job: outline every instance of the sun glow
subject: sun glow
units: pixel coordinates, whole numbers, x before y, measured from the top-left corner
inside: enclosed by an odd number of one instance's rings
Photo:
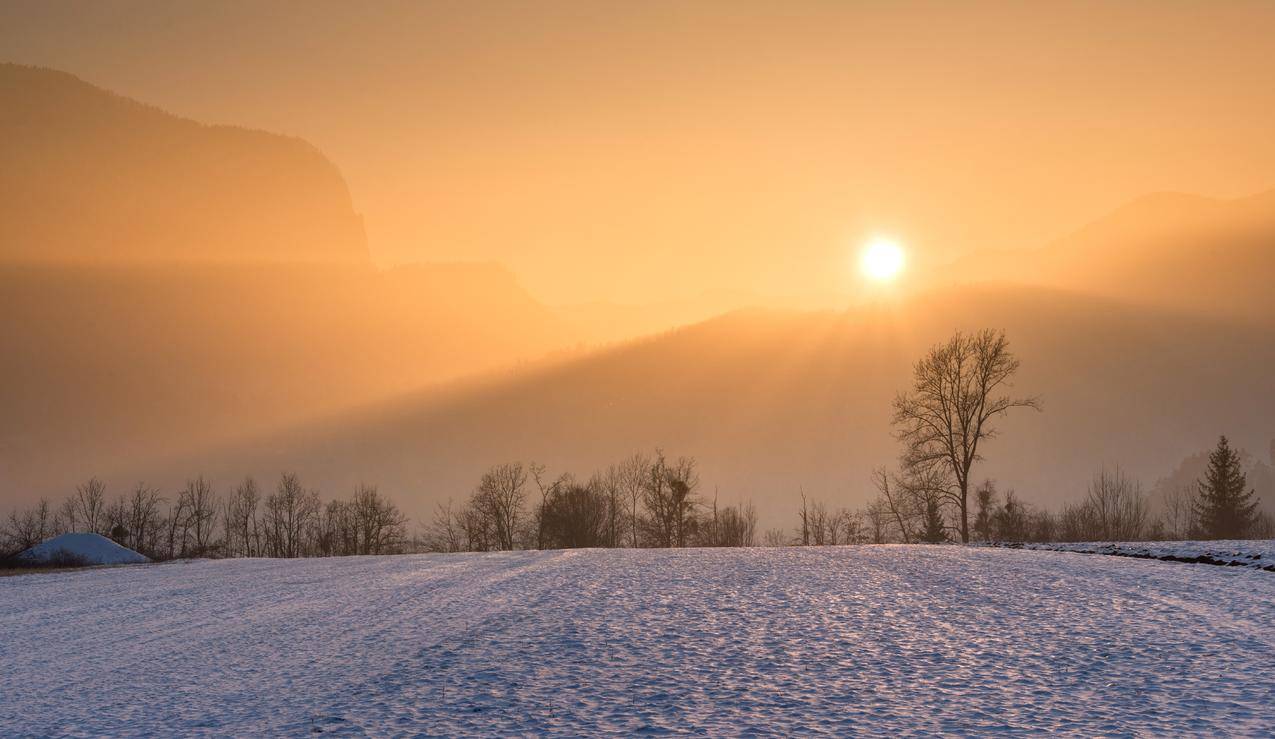
[[[904,251],[900,245],[894,241],[878,238],[871,241],[865,245],[860,254],[860,271],[866,278],[878,282],[888,282],[893,280],[901,273],[904,268],[906,260]]]

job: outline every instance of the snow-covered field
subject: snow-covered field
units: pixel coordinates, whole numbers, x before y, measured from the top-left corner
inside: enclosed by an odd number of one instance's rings
[[[0,579],[0,735],[359,735],[707,732],[721,734],[1063,732],[1081,734],[1269,734],[1275,731],[1275,574],[1256,570],[1024,550],[920,546],[662,551],[593,551],[353,558],[297,561],[202,561]]]
[[[1105,542],[1051,543],[1034,543],[1009,545],[1018,548],[1110,555],[1184,562],[1192,561],[1216,565],[1239,566],[1275,571],[1275,540],[1216,540],[1210,541]]]

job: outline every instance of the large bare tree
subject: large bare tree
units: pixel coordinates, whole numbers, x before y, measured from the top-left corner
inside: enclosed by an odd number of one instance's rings
[[[997,435],[993,420],[1014,408],[1041,408],[1037,397],[1017,397],[1004,394],[1021,363],[1010,353],[1008,342],[1003,331],[985,330],[971,334],[958,332],[949,340],[933,347],[915,366],[912,389],[895,397],[893,421],[896,436],[905,446],[902,462],[905,469],[922,476],[940,472],[951,477],[941,497],[957,509],[959,534],[963,542],[969,542],[969,493],[972,468],[981,458],[981,444]]]

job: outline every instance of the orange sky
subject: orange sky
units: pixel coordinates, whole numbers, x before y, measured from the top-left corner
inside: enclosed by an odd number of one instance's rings
[[[1179,190],[1231,198],[1275,186],[1274,3],[1191,1],[1114,3],[855,3],[845,2],[619,3],[324,3],[10,2],[0,6],[0,59],[63,69],[101,86],[202,121],[233,123],[303,136],[339,164],[366,219],[372,252],[380,261],[493,260],[509,265],[537,297],[554,304],[599,299],[642,302],[729,288],[781,295],[836,296],[853,284],[853,251],[870,232],[894,233],[924,262],[980,247],[1036,246],[1148,191]]]

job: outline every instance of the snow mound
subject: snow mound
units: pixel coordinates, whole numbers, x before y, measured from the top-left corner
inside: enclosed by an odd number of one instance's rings
[[[68,533],[51,538],[21,553],[19,557],[25,559],[44,562],[66,561],[91,565],[147,563],[151,560],[137,552],[122,546],[107,538],[94,533]]]

